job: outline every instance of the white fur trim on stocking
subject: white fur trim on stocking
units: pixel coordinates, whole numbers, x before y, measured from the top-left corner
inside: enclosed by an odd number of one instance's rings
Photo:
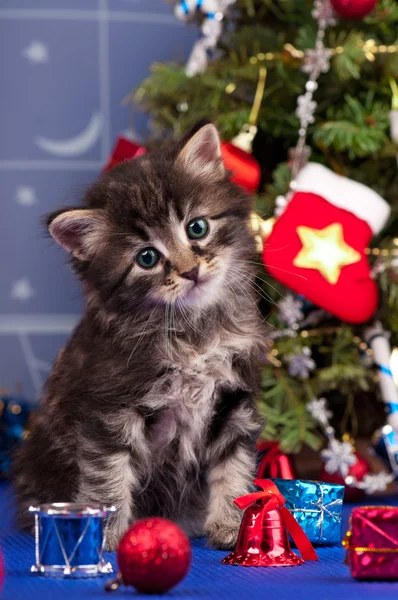
[[[294,191],[313,193],[322,197],[332,204],[350,212],[366,222],[375,234],[379,233],[386,223],[390,213],[390,208],[387,202],[378,194],[373,190],[366,186],[360,183],[336,174],[332,171],[320,164],[316,163],[308,163],[300,172],[296,179]]]

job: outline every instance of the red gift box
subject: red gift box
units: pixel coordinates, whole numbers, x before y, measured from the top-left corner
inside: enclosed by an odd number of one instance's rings
[[[347,550],[346,562],[349,566],[352,576],[358,579],[398,580],[398,508],[389,506],[366,506],[353,509],[350,519],[350,529],[346,535],[343,545]]]

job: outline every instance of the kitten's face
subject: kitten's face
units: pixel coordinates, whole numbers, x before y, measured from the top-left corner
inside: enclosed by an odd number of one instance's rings
[[[233,249],[224,243],[223,236],[228,219],[227,215],[218,214],[208,206],[188,207],[182,219],[176,214],[171,205],[169,214],[164,223],[158,226],[145,226],[144,221],[140,225],[147,235],[147,239],[139,240],[131,250],[131,254],[135,257],[128,279],[132,287],[147,288],[146,300],[152,303],[205,306],[217,300],[226,278],[233,255]]]
[[[110,303],[128,311],[143,305],[171,305],[202,308],[223,300],[239,283],[239,270],[244,275],[244,262],[252,255],[253,243],[247,227],[250,205],[249,199],[230,183],[221,161],[218,135],[213,125],[206,125],[182,147],[179,152],[154,153],[123,164],[112,171],[90,190],[86,198],[87,209],[62,212],[50,220],[50,233],[74,256],[76,269],[85,283],[88,292],[97,294],[103,303]]]

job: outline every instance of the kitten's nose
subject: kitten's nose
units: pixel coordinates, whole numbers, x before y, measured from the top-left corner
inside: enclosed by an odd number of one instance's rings
[[[197,282],[198,278],[199,268],[197,265],[188,271],[181,273],[180,276],[187,279],[192,281]]]

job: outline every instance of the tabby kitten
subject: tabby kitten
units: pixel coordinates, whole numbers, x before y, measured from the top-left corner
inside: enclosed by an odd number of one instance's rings
[[[20,515],[25,518],[29,504],[66,501],[112,504],[118,509],[110,526],[109,549],[114,549],[127,527],[138,518],[151,515],[166,516],[181,525],[190,536],[207,535],[211,546],[227,549],[235,544],[241,516],[232,499],[249,491],[255,468],[255,441],[261,426],[254,402],[258,383],[258,359],[264,337],[252,285],[254,243],[248,227],[250,199],[229,181],[229,175],[222,163],[218,133],[213,124],[205,124],[184,139],[116,167],[88,190],[83,207],[60,210],[49,217],[47,225],[52,236],[71,256],[74,268],[83,285],[86,298],[86,311],[69,342],[57,358],[29,438],[16,459],[16,484]]]

